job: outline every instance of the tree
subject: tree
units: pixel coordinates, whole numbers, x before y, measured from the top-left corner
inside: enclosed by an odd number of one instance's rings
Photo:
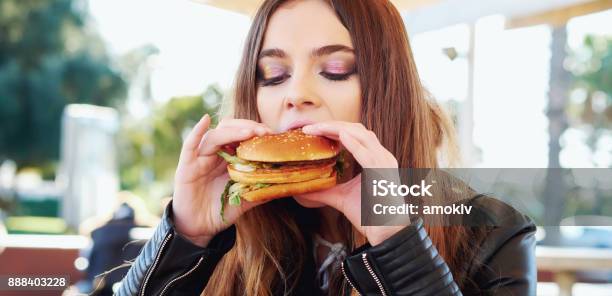
[[[88,16],[84,8],[85,2],[78,0],[0,0],[0,161],[4,158],[14,159],[20,167],[27,166],[44,166],[54,162],[59,158],[61,119],[64,106],[70,103],[84,103],[105,106],[112,106],[122,102],[126,95],[126,84],[117,70],[113,67],[112,62],[100,38],[86,25]]]
[[[585,38],[581,47],[572,52],[567,64],[574,78],[574,99],[567,105],[567,113],[575,128],[581,130],[586,136],[586,144],[590,149],[592,155],[609,155],[604,158],[604,162],[593,159],[594,165],[612,168],[612,162],[609,157],[612,153],[612,127],[612,39],[608,36],[596,36],[592,35]],[[595,214],[605,216],[610,216],[612,209],[612,200],[606,188],[605,182],[597,182],[593,187],[594,203],[586,201],[572,205],[576,211],[582,210],[591,215]]]
[[[151,116],[137,122],[125,121],[119,135],[120,143],[120,176],[122,189],[148,191],[153,183],[160,185],[167,191],[171,188],[183,141],[183,137],[204,114],[209,114],[213,119],[213,125],[218,121],[214,115],[218,112],[223,95],[219,87],[214,85],[208,87],[202,95],[175,97],[164,104],[157,106]],[[142,194],[147,197],[152,194]]]
[[[574,124],[588,135],[587,144],[593,153],[600,149],[608,149],[607,153],[612,153],[609,145],[604,144],[612,138],[612,38],[605,36],[586,36],[582,46],[573,52],[568,64],[574,78],[574,89],[577,99],[568,105],[568,113]],[[612,163],[608,163],[608,167],[612,167]]]

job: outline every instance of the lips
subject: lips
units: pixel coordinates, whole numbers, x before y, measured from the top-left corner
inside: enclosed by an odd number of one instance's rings
[[[302,120],[297,120],[292,122],[287,125],[281,127],[280,132],[285,132],[289,130],[300,128],[304,126],[309,125],[315,123],[314,121],[306,119],[300,119]]]

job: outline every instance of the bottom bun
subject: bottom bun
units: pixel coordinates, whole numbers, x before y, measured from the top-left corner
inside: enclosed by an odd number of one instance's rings
[[[278,184],[241,194],[242,199],[253,202],[254,201],[259,201],[276,199],[289,196],[319,191],[330,188],[336,185],[336,173],[334,172],[329,177],[294,183]]]

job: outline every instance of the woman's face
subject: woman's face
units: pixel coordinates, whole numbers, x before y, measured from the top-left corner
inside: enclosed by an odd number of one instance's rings
[[[356,73],[354,51],[349,33],[326,2],[318,0],[300,1],[290,2],[281,6],[270,18],[258,62],[258,78],[257,107],[262,123],[279,132],[321,121],[334,120],[358,122],[360,118],[361,93],[359,79]],[[300,204],[307,207],[318,207],[323,205],[295,197]]]
[[[259,85],[257,95],[257,107],[262,122],[278,132],[303,126],[310,123],[328,120],[338,120],[356,122],[360,120],[360,85],[355,66],[355,57],[349,33],[326,2],[318,0],[292,1],[280,7],[271,17],[266,31],[258,65]]]

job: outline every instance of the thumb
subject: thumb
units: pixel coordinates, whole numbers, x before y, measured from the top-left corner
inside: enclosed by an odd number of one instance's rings
[[[241,200],[240,205],[234,205],[226,204],[224,214],[222,214],[223,222],[231,224],[235,223],[240,217],[253,208],[262,204],[266,203],[268,201],[262,201],[250,202],[246,200]]]
[[[240,204],[240,210],[243,214],[253,208],[265,203],[269,201],[268,200],[254,201],[252,201],[242,200]]]
[[[359,174],[347,182],[335,186],[331,188],[324,190],[300,195],[301,198],[322,203],[342,212],[346,202],[360,202],[358,201],[354,201],[354,198],[360,199],[361,184],[360,186],[361,175]]]

